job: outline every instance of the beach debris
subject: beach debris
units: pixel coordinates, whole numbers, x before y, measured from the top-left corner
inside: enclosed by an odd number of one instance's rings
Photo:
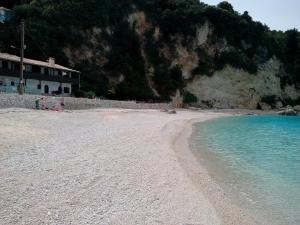
[[[178,113],[174,110],[170,110],[169,109],[168,114],[175,114]]]

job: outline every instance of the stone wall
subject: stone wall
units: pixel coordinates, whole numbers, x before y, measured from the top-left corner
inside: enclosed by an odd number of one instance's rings
[[[171,108],[171,105],[166,103],[152,103],[154,104],[146,103],[138,103],[134,101],[116,101],[110,100],[92,99],[80,98],[64,97],[64,101],[65,105],[64,109],[71,110],[78,110],[98,108],[115,108],[138,109],[167,109]],[[0,93],[0,108],[24,108],[31,109],[35,108],[35,100],[36,100],[42,97],[44,98],[45,106],[50,109],[57,108],[59,102],[62,97],[43,96],[35,95],[25,95],[21,96],[17,94]]]

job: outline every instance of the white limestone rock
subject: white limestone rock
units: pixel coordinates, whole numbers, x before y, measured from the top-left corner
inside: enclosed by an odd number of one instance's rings
[[[277,114],[279,115],[292,116],[297,116],[298,114],[298,112],[291,108],[286,108],[288,109],[285,109],[281,111],[280,110]]]
[[[279,60],[274,57],[264,64],[259,66],[258,74],[251,74],[241,69],[234,68],[228,65],[223,69],[215,72],[211,77],[204,74],[196,75],[193,80],[187,84],[186,91],[187,91],[193,94],[198,98],[198,102],[209,102],[213,108],[239,108],[256,109],[262,98],[266,96],[275,96],[279,99],[285,99],[287,98],[296,99],[300,96],[300,92],[293,86],[289,86],[284,89],[281,88],[280,74],[281,70],[281,64]],[[283,106],[279,102],[277,108]]]

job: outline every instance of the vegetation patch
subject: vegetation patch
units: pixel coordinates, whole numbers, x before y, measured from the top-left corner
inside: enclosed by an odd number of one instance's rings
[[[198,98],[194,95],[191,93],[187,91],[185,91],[184,96],[184,101],[183,99],[184,103],[188,104],[195,103],[199,102],[198,101]]]
[[[298,30],[291,30],[284,32],[270,30],[267,26],[253,20],[248,12],[240,13],[234,10],[231,4],[225,1],[216,6],[210,6],[198,0],[127,0],[121,1],[113,0],[107,1],[89,0],[85,1],[77,0],[56,1],[52,0],[10,0],[1,1],[2,6],[14,9],[13,21],[0,28],[0,51],[19,55],[17,50],[10,48],[11,45],[19,46],[19,33],[18,26],[21,18],[25,18],[26,26],[26,49],[25,56],[29,58],[47,60],[49,56],[56,58],[57,63],[74,67],[82,72],[82,91],[86,92],[91,91],[100,96],[118,99],[154,100],[156,98],[149,87],[146,77],[147,70],[144,56],[154,69],[154,84],[163,100],[169,100],[170,96],[178,89],[182,90],[185,85],[180,66],[171,67],[175,54],[175,42],[181,39],[183,45],[192,50],[191,44],[195,37],[197,29],[207,21],[213,29],[213,33],[209,38],[207,45],[196,50],[199,56],[199,64],[192,74],[212,75],[215,70],[221,69],[227,64],[253,74],[257,73],[258,65],[264,63],[274,56],[281,60],[286,74],[282,79],[282,88],[287,84],[294,84],[300,88],[300,36]],[[128,15],[137,11],[143,11],[147,15],[147,30],[143,36],[136,32],[135,26],[128,23]],[[65,48],[77,50],[86,45],[93,53],[92,59],[74,59],[70,60],[64,52]],[[160,54],[164,46],[168,46],[171,56],[167,59]],[[88,35],[95,27],[101,29],[100,33],[91,40]],[[205,51],[205,47],[217,49],[215,56],[208,56]],[[154,30],[157,26],[161,32],[158,39],[154,39]],[[123,75],[125,79],[120,83],[111,81]],[[99,62],[98,56],[107,59],[105,63]],[[70,65],[70,61],[76,64]],[[114,92],[108,92],[112,88]],[[145,56],[140,52],[145,52]]]

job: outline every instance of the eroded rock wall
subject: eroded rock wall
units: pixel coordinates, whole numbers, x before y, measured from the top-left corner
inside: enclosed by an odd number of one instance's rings
[[[234,68],[231,66],[226,66],[223,70],[217,71],[211,76],[202,75],[198,75],[187,85],[186,90],[197,96],[199,104],[205,104],[211,107],[222,108],[243,108],[256,109],[261,102],[263,97],[270,96],[276,96],[279,102],[278,104],[280,107],[280,101],[287,98],[296,99],[300,97],[300,91],[293,86],[286,86],[283,90],[281,87],[281,78],[280,80],[281,65],[280,61],[275,58],[271,58],[266,64],[261,65],[257,74],[251,74],[243,70]]]

